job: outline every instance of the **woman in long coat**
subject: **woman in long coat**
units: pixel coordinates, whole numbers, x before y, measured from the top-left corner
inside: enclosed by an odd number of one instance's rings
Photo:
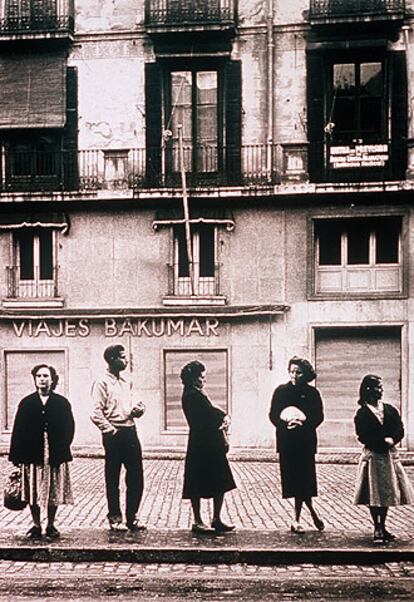
[[[233,530],[234,526],[223,523],[220,516],[224,498],[224,493],[236,487],[226,455],[228,448],[226,441],[226,434],[229,424],[229,417],[220,408],[213,406],[203,390],[206,368],[201,362],[194,361],[187,364],[181,371],[181,377],[184,387],[182,398],[182,407],[189,426],[189,436],[186,456],[183,492],[183,499],[190,499],[194,517],[193,532],[202,533],[210,531],[209,527],[203,522],[200,509],[201,498],[213,498],[213,518],[211,526],[216,532],[225,532]]]
[[[20,401],[14,421],[9,454],[9,460],[22,469],[22,498],[29,504],[33,521],[33,525],[26,535],[34,540],[42,537],[41,520],[41,507],[47,507],[47,516],[46,537],[57,538],[60,534],[54,524],[58,505],[73,503],[68,463],[73,459],[70,448],[74,435],[74,421],[70,403],[66,398],[54,392],[59,378],[54,368],[45,364],[38,364],[31,372],[37,390]]]
[[[317,375],[308,361],[295,356],[289,360],[288,367],[290,382],[276,388],[272,398],[269,416],[272,423],[276,428],[277,450],[279,454],[282,491],[283,498],[294,498],[295,504],[295,519],[291,526],[291,532],[300,533],[304,531],[300,523],[300,518],[303,502],[308,507],[316,528],[322,532],[325,526],[313,507],[312,500],[317,494],[317,484],[315,464],[315,455],[317,448],[317,438],[316,429],[324,420],[322,400],[318,390],[308,384]]]
[[[354,500],[354,504],[368,505],[374,526],[374,543],[384,543],[394,540],[395,536],[388,531],[385,526],[388,508],[392,506],[409,504],[414,502],[414,491],[399,459],[397,450],[395,446],[401,441],[404,435],[404,427],[400,416],[396,408],[389,404],[381,401],[383,393],[381,377],[372,374],[364,376],[361,383],[358,402],[360,406],[354,419],[357,438],[364,446],[360,459],[356,483]]]

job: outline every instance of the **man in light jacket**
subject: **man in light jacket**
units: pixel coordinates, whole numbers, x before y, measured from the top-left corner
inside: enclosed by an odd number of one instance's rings
[[[103,376],[94,382],[91,391],[94,407],[91,419],[101,432],[105,456],[105,479],[108,510],[108,518],[110,529],[116,531],[125,529],[120,504],[120,495],[119,486],[121,469],[123,464],[126,471],[126,527],[131,531],[138,531],[146,528],[138,522],[137,515],[143,492],[143,473],[142,452],[135,425],[134,419],[142,416],[145,410],[145,405],[141,401],[134,405],[132,399],[132,383],[121,374],[129,364],[124,345],[118,344],[107,347],[104,352],[104,358],[108,366]]]

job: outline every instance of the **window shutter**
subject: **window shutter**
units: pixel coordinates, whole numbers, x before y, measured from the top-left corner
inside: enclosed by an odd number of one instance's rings
[[[391,133],[392,141],[392,174],[394,178],[404,179],[407,166],[407,122],[408,118],[407,95],[407,82],[406,59],[405,52],[392,52],[390,55],[391,64],[392,98],[392,129]]]
[[[322,181],[324,174],[324,165],[323,161],[324,151],[324,63],[323,58],[320,54],[309,52],[307,56],[307,121],[309,148],[308,161],[309,169],[309,173],[311,181]]]
[[[225,71],[225,87],[226,99],[225,112],[226,134],[226,157],[225,155],[227,179],[229,184],[239,184],[241,176],[241,61],[230,61],[226,64]]]
[[[72,190],[78,188],[78,164],[77,160],[78,140],[78,73],[76,67],[68,67],[66,77],[66,123],[63,135],[64,169],[64,178],[65,190]]]
[[[159,180],[161,173],[161,71],[161,67],[156,63],[150,63],[145,65],[145,88],[146,110],[146,176],[149,183],[153,184]]]

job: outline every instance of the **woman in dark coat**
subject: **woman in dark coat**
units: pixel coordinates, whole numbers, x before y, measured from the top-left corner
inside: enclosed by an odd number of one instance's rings
[[[193,361],[186,365],[181,372],[181,377],[184,387],[182,402],[183,410],[190,429],[185,464],[183,499],[190,499],[194,517],[193,532],[200,533],[209,532],[210,528],[202,520],[200,509],[201,498],[213,498],[213,518],[211,526],[216,532],[225,532],[233,530],[234,526],[223,523],[220,516],[224,498],[224,493],[236,487],[226,455],[228,450],[226,434],[229,424],[229,418],[222,409],[214,407],[203,391],[206,368],[201,362]]]
[[[395,446],[401,441],[404,435],[404,430],[401,418],[396,408],[389,404],[381,401],[383,390],[381,378],[375,375],[366,375],[360,385],[359,408],[354,419],[356,434],[359,440],[364,446],[359,464],[354,500],[355,504],[368,505],[374,525],[374,543],[384,543],[394,540],[395,536],[386,529],[385,524],[389,506],[409,504],[414,502],[414,492],[401,463]]]
[[[277,448],[279,455],[282,491],[283,498],[295,498],[295,520],[291,526],[291,532],[301,533],[305,530],[300,524],[300,518],[303,502],[307,506],[317,529],[323,531],[324,524],[317,514],[312,503],[312,497],[317,496],[317,487],[315,463],[315,455],[317,448],[317,440],[316,429],[323,421],[323,407],[321,397],[318,390],[308,384],[317,375],[308,361],[295,356],[290,359],[288,366],[290,382],[276,388],[272,398],[269,418],[276,428]]]
[[[74,436],[74,421],[70,403],[66,398],[54,392],[59,378],[54,368],[45,364],[39,364],[31,371],[37,391],[22,399],[17,410],[14,423],[8,460],[22,469],[22,498],[29,503],[33,521],[33,525],[26,535],[33,539],[41,538],[41,507],[47,507],[47,518],[46,537],[57,538],[60,534],[54,524],[58,505],[73,503],[68,463],[72,460],[70,446]]]

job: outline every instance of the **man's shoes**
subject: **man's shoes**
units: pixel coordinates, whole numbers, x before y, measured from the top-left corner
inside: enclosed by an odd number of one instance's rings
[[[224,533],[233,531],[236,527],[233,525],[228,525],[224,523],[220,520],[213,520],[211,526],[216,532],[220,533]]]
[[[384,543],[386,542],[385,535],[384,531],[380,528],[376,528],[374,531],[373,542],[376,543]]]
[[[60,533],[53,525],[51,526],[47,526],[46,531],[46,537],[50,538],[51,539],[56,539],[60,537]]]
[[[126,525],[127,529],[132,532],[135,532],[144,531],[148,528],[146,526],[138,522],[140,521],[137,520],[132,521],[134,522],[128,522]]]
[[[42,535],[41,527],[37,526],[34,525],[34,526],[30,528],[28,532],[26,533],[26,537],[27,537],[34,540],[41,539]]]
[[[385,542],[387,542],[394,541],[396,538],[396,536],[388,531],[389,530],[384,529],[383,532],[383,538]]]
[[[199,522],[193,524],[191,529],[192,533],[199,534],[205,534],[212,533],[212,529],[203,523]]]

